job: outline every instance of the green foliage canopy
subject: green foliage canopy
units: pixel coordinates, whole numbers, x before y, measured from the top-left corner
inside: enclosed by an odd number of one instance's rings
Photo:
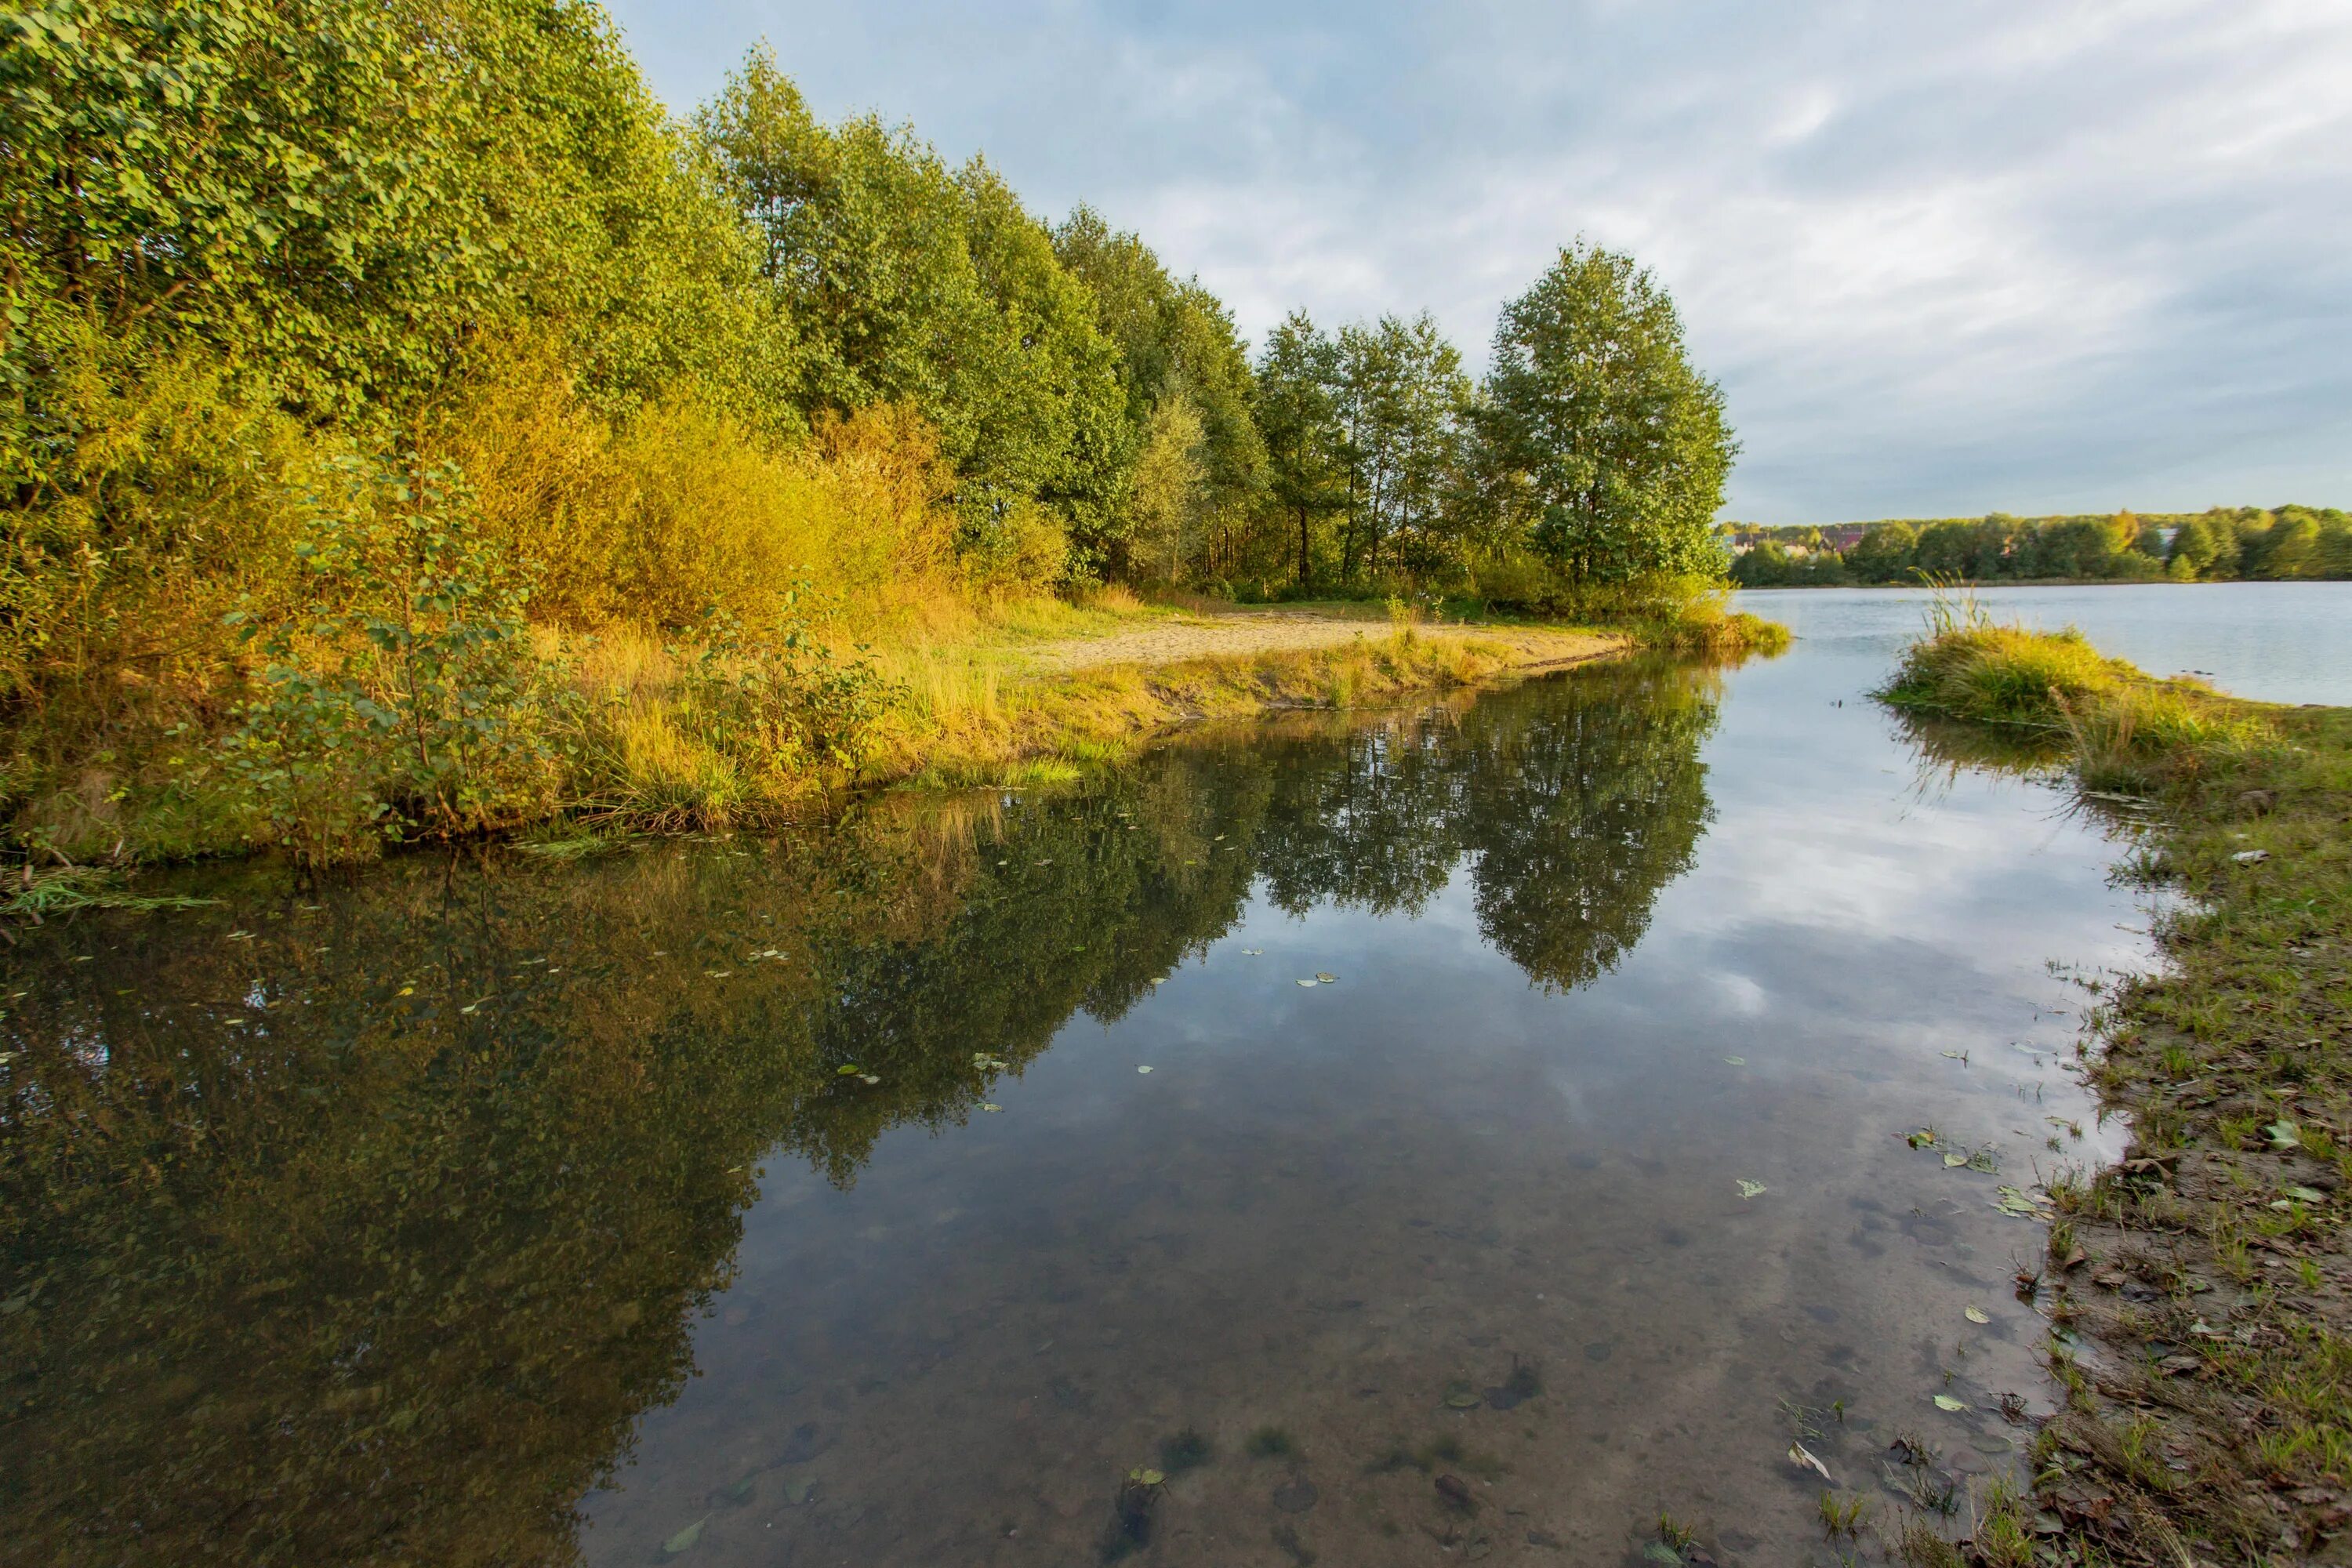
[[[1675,307],[1653,275],[1628,257],[1579,239],[1528,291],[1506,305],[1495,335],[1486,416],[1486,434],[1503,470],[1522,476],[1528,535],[1537,550],[1577,576],[1614,582],[1656,574],[1717,572],[1720,557],[1709,534],[1737,447],[1726,420],[1722,391],[1692,366]]]

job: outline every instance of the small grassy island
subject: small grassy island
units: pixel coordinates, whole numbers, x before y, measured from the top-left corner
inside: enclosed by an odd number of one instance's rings
[[[2021,1289],[2048,1290],[2054,1323],[2050,1355],[2067,1403],[2034,1447],[2036,1510],[2011,1500],[1981,1517],[1970,1550],[1982,1563],[2248,1563],[2302,1560],[2346,1525],[2352,1476],[2352,1264],[2345,1250],[2352,1132],[2352,710],[2273,707],[2232,699],[2191,682],[2158,680],[2095,651],[2079,635],[2005,628],[1948,601],[1930,636],[1910,649],[1885,700],[1937,725],[1957,721],[1964,751],[1997,729],[2036,761],[2063,766],[2092,805],[2116,806],[2141,825],[2135,870],[2183,894],[2157,925],[2165,967],[2106,997],[2084,1040],[2091,1081],[2134,1134],[2122,1162],[2077,1183],[2057,1184],[2047,1267]]]

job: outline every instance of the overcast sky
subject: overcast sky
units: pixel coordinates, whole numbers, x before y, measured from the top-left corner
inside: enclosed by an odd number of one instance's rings
[[[608,1],[657,91],[683,113],[763,36],[819,113],[906,120],[953,163],[981,151],[1049,218],[1084,198],[1225,299],[1252,339],[1297,304],[1327,321],[1427,308],[1480,366],[1496,310],[1579,232],[1637,255],[1675,294],[1699,363],[1724,384],[1743,447],[1726,515],[1767,521],[2305,501],[2352,506],[2352,0],[1499,0],[1492,5],[1089,3],[1086,0]]]

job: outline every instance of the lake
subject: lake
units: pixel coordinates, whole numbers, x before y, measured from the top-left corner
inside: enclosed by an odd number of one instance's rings
[[[1816,1513],[1830,1476],[1889,1535],[1909,1513],[1959,1529],[1972,1492],[2011,1475],[2050,1395],[2032,1289],[2036,1183],[2116,1152],[2068,1068],[2094,985],[2147,961],[2147,899],[2114,877],[2129,824],[2087,818],[2047,783],[1967,765],[1866,699],[1916,621],[1872,595],[1750,595],[1798,626],[1792,654],[1729,671],[1641,662],[1384,712],[1198,731],[1071,793],[876,800],[835,828],[657,842],[573,865],[498,848],[405,856],[351,880],[304,888],[261,863],[188,874],[216,908],[52,922],[6,952],[0,1341],[8,1379],[0,1530],[26,1562],[84,1563],[1235,1563],[1659,1561],[1661,1512],[1694,1533],[1690,1562],[1837,1562]],[[2212,622],[2158,610],[2116,646],[2155,668],[2266,657],[2217,599]],[[2223,685],[2330,696],[2340,663],[2224,671]],[[2130,595],[2250,595],[2203,588],[2092,591],[2068,618],[2130,617]]]
[[[1972,595],[1994,618],[2051,631],[2075,626],[2105,652],[2130,660],[2155,675],[2195,674],[2236,695],[2275,703],[2352,703],[2352,582],[1986,586]],[[1739,595],[1741,606],[1790,626],[1802,638],[1877,647],[1915,633],[1931,593],[1924,588],[1754,590]]]

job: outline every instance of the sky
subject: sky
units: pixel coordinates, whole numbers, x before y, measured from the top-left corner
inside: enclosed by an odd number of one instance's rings
[[[1697,363],[1723,384],[1742,446],[1724,516],[1764,522],[2285,503],[2352,506],[2352,0],[1507,0],[1411,6],[1378,0],[1185,5],[1096,0],[606,1],[658,94],[683,114],[763,37],[819,114],[908,121],[952,163],[982,153],[1048,220],[1083,199],[1223,298],[1254,341],[1295,306],[1328,323],[1428,310],[1479,368],[1499,309],[1579,235],[1637,256],[1676,298]]]

